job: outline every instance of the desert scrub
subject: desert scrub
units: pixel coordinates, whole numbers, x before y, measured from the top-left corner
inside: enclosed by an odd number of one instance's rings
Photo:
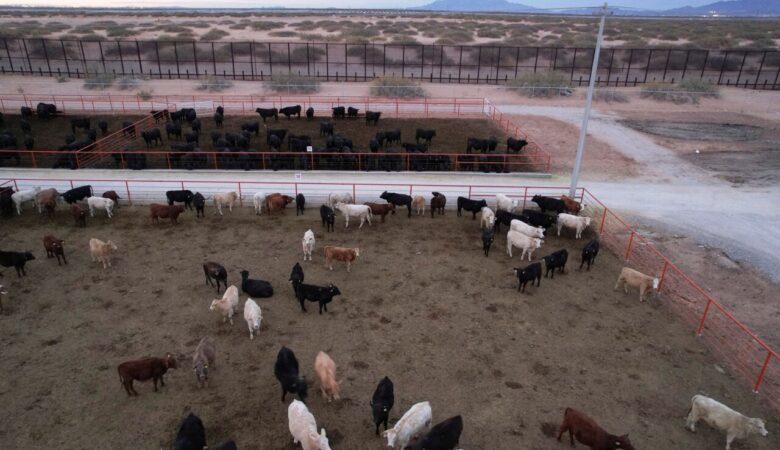
[[[627,103],[630,101],[629,97],[625,94],[615,89],[608,89],[598,88],[594,89],[593,98],[594,101],[599,101],[607,103]]]
[[[269,36],[278,37],[295,37],[299,35],[296,31],[286,30],[281,30],[279,31],[273,31],[268,33]]]
[[[228,79],[209,76],[209,77],[201,81],[201,83],[195,88],[200,91],[219,92],[226,90],[232,87],[233,83]]]
[[[141,85],[143,80],[139,78],[128,76],[121,76],[116,81],[116,85],[117,89],[122,90],[131,90],[136,88]]]
[[[319,81],[315,78],[303,76],[291,75],[275,75],[264,85],[270,90],[277,93],[300,94],[310,94],[319,92],[321,88]]]
[[[541,72],[534,74],[527,74],[522,76],[507,83],[507,89],[519,93],[532,97],[543,97],[570,96],[573,92],[572,84],[568,77],[556,72]]]
[[[93,90],[97,89],[101,90],[105,89],[109,87],[114,83],[115,79],[113,75],[105,73],[98,74],[94,74],[87,77],[84,81],[84,85],[83,85],[85,89]]]
[[[146,101],[152,98],[152,94],[153,95],[151,90],[142,90],[137,93],[137,97],[141,99],[142,100]]]
[[[702,97],[719,98],[719,89],[714,85],[705,81],[697,80],[687,80],[680,83],[671,85],[656,83],[651,83],[642,88],[640,95],[643,98],[649,98],[659,101],[668,101],[677,104],[683,104],[690,103],[697,104]]]
[[[264,21],[255,21],[248,24],[254,31],[266,31],[285,27],[285,24],[280,22]]]
[[[203,34],[200,38],[201,41],[214,41],[219,40],[229,35],[229,33],[225,31],[220,29],[214,28]]]
[[[374,81],[370,90],[372,96],[400,98],[417,98],[424,97],[425,93],[424,89],[420,87],[418,83],[408,79],[389,77],[383,77]]]

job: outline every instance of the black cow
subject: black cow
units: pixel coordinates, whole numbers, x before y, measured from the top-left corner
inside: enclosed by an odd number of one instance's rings
[[[161,132],[159,128],[154,128],[152,129],[148,129],[141,132],[141,135],[146,144],[147,148],[151,147],[153,143],[156,145],[162,145],[163,143]]]
[[[135,127],[133,123],[128,121],[124,121],[122,124],[122,135],[125,136],[129,136],[133,138],[137,137],[136,136],[136,132]]]
[[[469,152],[472,150],[478,150],[483,152],[490,151],[495,151],[498,144],[497,139],[492,135],[489,139],[480,139],[471,137],[467,138],[467,146],[466,151]]]
[[[87,137],[91,142],[95,142],[97,139],[97,131],[94,129],[88,129],[87,132]]]
[[[161,119],[165,119],[163,120],[168,121],[170,120],[170,114],[168,109],[165,109],[160,111],[151,110],[150,113],[155,121],[155,123],[159,123]]]
[[[527,219],[525,216],[514,214],[502,209],[500,209],[495,212],[496,220],[494,226],[495,231],[500,231],[500,225],[503,224],[510,228],[511,225],[511,220],[519,220],[527,223]]]
[[[284,139],[287,134],[287,130],[285,129],[268,129],[267,132],[267,143],[270,145],[272,135],[278,138],[279,140],[279,144],[281,144],[284,140]]]
[[[90,129],[90,119],[88,118],[74,118],[70,120],[71,128],[72,132],[75,133],[76,128],[80,128],[86,130]]]
[[[302,268],[299,263],[296,262],[291,271],[291,274],[289,280],[294,286],[297,283],[302,283],[304,280],[304,273]]]
[[[100,129],[101,133],[102,136],[106,136],[108,132],[108,122],[102,120],[98,122],[98,128]]]
[[[192,132],[199,134],[201,133],[202,127],[201,120],[196,118],[190,122],[190,125]]]
[[[522,139],[517,139],[510,137],[507,140],[507,151],[514,153],[520,153],[523,147],[529,144],[526,140]]]
[[[558,268],[560,273],[564,272],[566,263],[568,258],[568,251],[565,249],[561,249],[550,254],[542,258],[545,262],[545,278],[551,273],[550,278],[553,279],[554,277],[555,269]]]
[[[220,293],[219,289],[220,283],[224,284],[225,289],[227,289],[227,272],[224,266],[218,263],[208,261],[202,264],[206,280],[206,284],[216,288],[218,294]]]
[[[219,113],[220,112],[215,112],[213,116],[213,118],[215,123],[215,127],[219,128],[223,126],[224,120],[224,115]]]
[[[199,134],[195,133],[186,133],[184,134],[185,142],[188,144],[199,144]]]
[[[291,119],[292,114],[293,115],[297,115],[297,116],[300,120],[302,109],[300,105],[294,105],[296,106],[291,106],[280,108],[279,112],[284,115],[289,119],[287,120]]]
[[[379,426],[383,423],[386,431],[388,428],[388,424],[389,412],[392,408],[394,404],[394,386],[391,380],[386,375],[378,384],[372,397],[370,404],[372,408],[372,414],[374,422],[376,426],[375,434],[379,436]]]
[[[224,109],[221,105],[217,107],[215,112],[224,116]]]
[[[414,443],[411,447],[406,447],[412,450],[454,450],[458,444],[460,436],[462,432],[463,426],[462,417],[459,415],[445,420],[436,425],[425,435]]]
[[[200,418],[191,413],[182,421],[173,444],[173,450],[200,450],[206,447],[205,429]]]
[[[216,131],[212,131],[210,136],[211,136],[212,145],[216,147],[219,140],[223,139],[223,134],[220,132]]]
[[[332,117],[335,118],[339,118],[343,119],[346,118],[346,108],[342,106],[338,106],[340,107],[333,107],[332,110]]]
[[[494,231],[488,228],[483,229],[482,235],[483,249],[485,256],[488,257],[490,249],[494,240]]]
[[[267,281],[256,279],[248,279],[249,272],[245,270],[240,272],[242,279],[241,290],[251,297],[258,298],[267,298],[273,296],[273,289],[271,284]]]
[[[482,207],[487,207],[487,203],[484,199],[479,201],[473,200],[463,197],[458,196],[457,201],[457,216],[461,217],[461,210],[464,209],[468,212],[473,212],[473,221],[476,217],[476,213],[481,212]]]
[[[357,118],[359,110],[359,109],[351,107],[348,107],[346,113],[347,118]]]
[[[24,135],[23,143],[24,145],[26,150],[32,150],[34,146],[34,140],[32,136],[28,134]]]
[[[70,204],[76,203],[76,202],[92,196],[93,192],[91,185],[84,185],[69,190],[63,193],[62,196],[63,200]]]
[[[319,126],[320,124],[320,130],[319,135],[321,136],[325,135],[332,136],[334,133],[334,126],[332,122],[324,121],[320,121]]]
[[[307,119],[310,120],[314,118],[314,108],[312,107],[308,107],[305,114],[306,114]]]
[[[559,214],[563,212],[566,208],[565,204],[562,200],[550,197],[547,197],[539,195],[535,195],[532,197],[532,201],[537,204],[543,213],[548,210],[553,211]]]
[[[256,108],[255,112],[259,114],[265,124],[267,118],[272,117],[274,117],[277,122],[278,120],[278,112],[277,108],[263,109],[265,108]]]
[[[165,124],[166,134],[167,138],[170,139],[172,135],[180,140],[182,136],[182,128],[180,122],[170,122]]]
[[[36,112],[39,118],[44,119],[48,118],[57,114],[58,114],[57,108],[55,104],[38,103],[36,108]]]
[[[365,116],[366,122],[367,125],[373,122],[374,125],[377,125],[381,115],[381,112],[377,112],[367,111]]]
[[[232,440],[228,440],[228,441],[221,445],[214,448],[212,449],[215,450],[238,450],[236,445],[234,441]]]
[[[298,395],[299,399],[304,403],[307,395],[307,383],[305,378],[299,378],[299,365],[294,353],[288,348],[283,346],[278,353],[276,362],[274,368],[274,373],[282,388],[282,394],[281,401],[284,402],[287,392]]]
[[[13,188],[7,187],[0,187],[0,213],[5,215],[13,213],[13,203],[12,196],[14,192]]]
[[[254,136],[259,136],[259,128],[260,130],[259,122],[254,121],[256,122],[246,122],[242,124],[241,124],[240,128],[242,131],[246,131],[252,133],[252,132],[256,135]]]
[[[19,122],[20,127],[21,131],[25,134],[30,134],[32,133],[31,129],[31,125],[27,120],[21,119]]]
[[[375,139],[371,139],[369,142],[369,146],[370,152],[375,153],[377,153],[379,150],[380,146],[379,142]]]
[[[67,134],[64,139],[64,141],[66,145],[71,144],[76,141],[76,137],[72,134]]]
[[[320,213],[323,227],[326,226],[326,231],[335,231],[335,215],[333,210],[329,207],[323,204],[320,209]]]
[[[0,251],[0,264],[4,267],[15,267],[18,277],[26,276],[25,265],[27,261],[34,260],[35,258],[31,252]]]
[[[300,215],[304,214],[305,205],[306,199],[305,201],[305,197],[302,193],[298,193],[295,198],[296,208],[296,217],[300,211]]]
[[[183,108],[179,110],[179,119],[183,118],[184,119],[188,122],[192,122],[197,119],[197,114],[195,109],[191,108]]]
[[[382,133],[384,133],[383,138],[386,144],[389,144],[395,142],[401,144],[401,129],[394,129],[392,130],[386,130]]]
[[[29,118],[33,116],[33,110],[29,107],[25,106],[21,106],[23,107],[20,107],[20,111],[22,118]]]
[[[583,248],[582,253],[582,258],[580,268],[581,271],[583,265],[587,262],[587,270],[589,271],[591,264],[595,264],[595,259],[598,254],[600,245],[598,238],[592,240]]]
[[[417,128],[415,136],[417,144],[421,139],[425,141],[430,144],[432,140],[436,135],[435,129],[421,129]]]
[[[304,304],[305,300],[319,303],[319,314],[322,314],[323,308],[327,313],[327,304],[332,302],[334,296],[341,295],[340,291],[335,285],[331,284],[325,287],[318,286],[301,283],[297,283],[294,286],[296,296],[301,306],[303,312],[307,311]]]
[[[513,268],[514,272],[517,277],[519,282],[518,291],[524,292],[527,282],[531,281],[533,287],[533,280],[537,280],[537,288],[540,284],[542,273],[541,262],[535,262],[522,269],[520,268]]]
[[[525,216],[523,221],[535,227],[543,227],[546,229],[553,225],[556,221],[556,217],[552,216],[532,210],[524,209],[522,212],[522,216]]]
[[[408,211],[408,218],[412,217],[411,216],[412,204],[412,197],[405,194],[391,193],[384,191],[380,196],[380,198],[385,200],[389,203],[391,203],[397,206],[406,206]],[[393,215],[395,212],[393,210]]]
[[[428,149],[427,144],[405,143],[403,143],[402,146],[406,152],[411,153],[427,153]]]
[[[192,202],[194,198],[192,191],[188,190],[171,190],[166,192],[166,197],[169,205],[173,205],[175,201],[176,202],[181,202],[185,203],[185,208],[192,209]]]
[[[193,197],[192,202],[195,208],[196,212],[196,218],[201,216],[205,217],[205,199],[203,195],[198,192],[196,192]]]

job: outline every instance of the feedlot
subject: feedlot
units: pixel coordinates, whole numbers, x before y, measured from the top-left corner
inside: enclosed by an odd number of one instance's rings
[[[342,400],[327,404],[312,383],[307,403],[318,424],[326,429],[333,449],[383,449],[385,444],[375,435],[368,402],[378,381],[387,374],[395,384],[395,405],[390,415],[392,424],[415,402],[430,400],[435,423],[460,413],[465,423],[459,446],[465,449],[569,449],[553,437],[567,405],[587,412],[611,433],[628,433],[637,449],[722,449],[726,436],[701,423],[694,435],[683,428],[692,395],[707,394],[750,416],[766,418],[769,435],[735,442],[735,449],[780,449],[779,422],[740,381],[721,372],[704,345],[656,299],[639,304],[637,291],[615,293],[612,289],[623,262],[603,248],[590,272],[578,272],[580,248],[594,235],[589,229],[579,242],[570,237],[549,237],[535,258],[565,247],[571,252],[567,272],[519,294],[511,268],[528,264],[505,254],[506,232],[498,234],[489,258],[482,254],[478,221],[451,211],[434,219],[397,214],[369,227],[344,229],[342,216],[337,217],[336,232],[324,233],[315,206],[298,218],[291,207],[282,215],[256,217],[250,207],[215,216],[210,204],[204,219],[185,212],[176,228],[166,221],[152,226],[146,206],[120,207],[111,221],[102,215],[77,229],[63,207],[50,220],[27,207],[22,216],[0,220],[1,250],[33,251],[37,259],[27,264],[27,278],[18,279],[13,268],[3,270],[5,312],[0,318],[0,399],[5,411],[0,437],[4,449],[153,449],[170,446],[179,422],[190,410],[202,418],[210,447],[233,438],[241,449],[293,449],[286,412],[273,371],[276,354],[283,344],[294,351],[308,380],[314,380],[313,360],[318,351],[325,350],[337,364],[337,378],[342,380]],[[248,269],[251,277],[270,280],[276,290],[273,298],[257,300],[264,313],[260,335],[251,342],[242,314],[245,294],[233,327],[208,309],[215,290],[205,285],[201,264],[205,259],[220,262],[228,268],[229,284],[240,284],[239,270]],[[115,366],[124,360],[163,355],[171,351],[180,367],[166,374],[166,387],[154,394],[151,383],[135,383],[140,396],[129,399],[120,385]],[[287,280],[294,262],[301,261],[307,284],[334,283],[342,292],[321,316],[312,302],[302,314]],[[216,339],[217,359],[209,388],[199,389],[190,365],[196,342],[208,334]],[[360,246],[360,257],[349,274],[343,264],[328,272],[321,252],[324,245]],[[113,239],[119,249],[112,267],[106,270],[89,260],[88,239]],[[49,233],[65,240],[67,267],[46,259],[40,238]],[[300,240],[307,228],[315,230],[317,245],[313,262],[302,262]]]

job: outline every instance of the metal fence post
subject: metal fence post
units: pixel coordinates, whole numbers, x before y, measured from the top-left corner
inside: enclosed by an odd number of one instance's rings
[[[665,276],[669,265],[669,261],[665,259],[664,258],[664,263],[659,281],[658,287],[657,289],[659,293],[662,288],[663,284],[665,280]]]
[[[604,229],[605,221],[608,208],[604,207],[604,209],[600,226],[599,230],[599,234],[602,234]]]
[[[699,336],[703,335],[702,334],[704,325],[712,300],[708,298],[708,301],[697,329],[696,334]]]
[[[758,376],[753,388],[754,393],[758,393],[760,385],[761,385],[773,352],[768,351],[767,356],[762,366],[762,368]]]
[[[636,232],[632,230],[630,236],[625,255],[625,260],[628,261],[634,238]]]
[[[128,204],[132,205],[132,200],[128,182],[129,181],[125,180],[126,190],[128,202]]]

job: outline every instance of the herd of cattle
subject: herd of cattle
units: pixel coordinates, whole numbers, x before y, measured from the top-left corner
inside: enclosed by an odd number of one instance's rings
[[[203,124],[194,108],[183,108],[177,111],[162,110],[149,112],[157,125],[139,130],[133,122],[123,122],[121,130],[124,137],[135,138],[140,135],[147,148],[162,146],[167,138],[171,167],[191,170],[211,168],[215,157],[217,165],[224,169],[256,170],[265,167],[275,170],[311,170],[312,159],[307,153],[314,153],[317,169],[353,170],[359,167],[365,170],[399,171],[407,169],[417,171],[448,171],[453,169],[453,163],[449,156],[430,153],[429,147],[436,134],[435,129],[416,129],[414,142],[403,142],[400,128],[378,131],[367,144],[368,152],[375,154],[367,157],[359,164],[355,153],[360,151],[349,137],[337,131],[334,121],[324,120],[319,122],[319,136],[327,138],[324,147],[314,145],[312,136],[291,134],[284,128],[268,128],[267,119],[274,118],[277,122],[280,112],[289,119],[293,116],[301,117],[302,106],[296,105],[282,108],[256,109],[262,121],[248,121],[241,123],[238,130],[222,132],[226,112],[222,106],[217,107],[212,117],[215,129],[208,138],[202,135]],[[504,156],[497,153],[498,141],[495,136],[485,138],[468,137],[465,150],[469,156],[460,156],[458,170],[493,172],[507,172],[510,166]],[[89,151],[97,141],[98,131],[92,127],[91,118],[72,118],[71,130],[58,150],[68,152],[60,155],[52,167],[76,169],[78,165],[73,151]],[[124,151],[111,154],[118,166],[123,164],[130,169],[139,170],[147,168],[147,156],[143,153]],[[32,151],[34,144],[29,118],[34,113],[30,107],[22,107],[20,124],[25,148]],[[332,108],[332,119],[357,119],[360,109],[340,106]],[[18,149],[17,138],[11,130],[0,131],[0,149]],[[529,142],[509,137],[506,142],[506,153],[519,154]],[[38,103],[37,116],[44,119],[60,113],[54,104]],[[378,125],[382,112],[368,111],[364,114],[366,125]],[[0,152],[0,165],[7,159],[20,163],[19,152]],[[103,119],[96,123],[103,137],[108,133],[108,123]],[[212,149],[208,152],[200,147],[203,139],[210,139]],[[314,109],[310,106],[305,113],[307,120],[315,119]],[[265,144],[252,143],[259,138],[262,130],[265,134]],[[260,151],[275,153],[268,156],[264,165]],[[407,163],[403,153],[412,154]],[[85,134],[77,139],[77,129]],[[0,113],[0,128],[4,119]]]
[[[472,213],[472,220],[479,212],[484,254],[487,258],[496,234],[502,224],[507,226],[506,249],[511,259],[513,247],[522,249],[521,259],[527,254],[530,262],[535,250],[542,247],[547,230],[555,224],[558,237],[564,228],[571,229],[574,238],[579,239],[590,224],[590,217],[578,215],[587,207],[566,196],[555,198],[536,195],[531,199],[540,209],[519,209],[518,202],[503,194],[496,194],[494,210],[483,200],[457,197],[457,216],[464,210]],[[462,416],[451,417],[432,427],[431,404],[425,401],[414,404],[392,427],[388,427],[390,411],[394,405],[394,387],[390,378],[384,377],[378,384],[370,402],[376,435],[382,423],[388,447],[408,449],[455,449],[463,428]],[[305,404],[308,382],[301,376],[298,360],[292,350],[283,346],[278,353],[273,372],[281,387],[283,403],[288,392],[298,396],[288,407],[288,423],[291,436],[306,450],[330,450],[325,428],[318,432],[315,419]],[[347,228],[350,217],[359,218],[361,227],[375,215],[384,216],[405,205],[409,219],[413,214],[424,215],[427,203],[432,217],[443,214],[448,199],[442,194],[434,191],[428,203],[424,197],[384,191],[379,197],[386,203],[374,202],[356,205],[350,193],[331,193],[320,209],[320,217],[327,232],[334,229],[336,210],[343,214]],[[109,220],[120,199],[112,190],[97,198],[88,184],[60,193],[53,189],[35,189],[17,192],[0,188],[0,210],[4,215],[22,212],[24,203],[32,202],[39,211],[53,214],[60,198],[69,204],[77,225],[85,225],[86,209],[79,204],[82,200],[93,218],[96,210],[104,210]],[[744,438],[753,433],[767,436],[764,421],[747,417],[708,397],[695,395],[685,425],[693,432],[697,421],[701,420],[727,433],[727,450],[735,438]],[[572,446],[575,439],[593,449],[634,449],[627,435],[618,436],[608,433],[584,413],[567,407],[557,438],[568,432]],[[132,381],[152,381],[156,392],[158,383],[163,387],[166,371],[179,367],[177,361],[168,353],[163,358],[153,357],[123,362],[118,367],[120,381],[128,396],[138,396]],[[227,286],[228,272],[221,264],[210,261],[203,264],[206,284],[224,292],[221,298],[212,300],[209,308],[231,323],[240,306],[238,286]],[[201,193],[181,190],[166,192],[167,203],[149,205],[152,221],[168,217],[175,226],[179,214],[194,207],[197,217],[204,213],[206,199]],[[302,311],[306,312],[305,301],[318,302],[320,315],[341,291],[333,284],[321,285],[305,284],[303,267],[296,262],[288,278]],[[540,286],[543,264],[546,278],[554,279],[555,272],[564,273],[569,251],[563,247],[526,266],[514,268],[519,291],[525,292],[527,282]],[[272,297],[275,291],[268,281],[250,278],[245,269],[241,274],[241,290],[248,295],[243,310],[251,340],[260,332],[262,309],[254,299]],[[315,356],[314,367],[322,395],[328,402],[340,400],[340,385],[336,377],[336,363],[322,350]],[[255,213],[259,215],[283,211],[289,203],[296,202],[296,215],[305,212],[305,197],[299,193],[295,198],[278,193],[255,193],[253,197]],[[206,336],[198,343],[193,355],[193,368],[199,385],[208,386],[209,368],[215,366],[217,347],[214,337]],[[181,424],[175,439],[174,449],[203,449],[206,445],[204,425],[197,416],[190,414]],[[639,290],[640,301],[658,289],[658,279],[624,266],[613,289],[634,287]],[[360,255],[360,249],[324,246],[325,264],[333,271],[333,261],[345,262],[348,270]],[[94,238],[89,241],[90,256],[105,269],[111,266],[111,255],[119,249],[111,240],[105,242]],[[0,251],[0,266],[15,267],[18,277],[26,276],[25,264],[35,258],[31,252]],[[47,234],[42,240],[48,257],[66,265],[64,241]],[[582,247],[580,270],[586,265],[589,271],[599,252],[599,239],[595,238]],[[238,197],[235,192],[213,194],[215,214],[223,214],[223,205],[231,211]],[[304,234],[302,241],[303,260],[311,260],[316,243],[314,234],[310,228]],[[218,448],[235,449],[237,444],[231,441]],[[0,299],[7,293],[0,284]]]

